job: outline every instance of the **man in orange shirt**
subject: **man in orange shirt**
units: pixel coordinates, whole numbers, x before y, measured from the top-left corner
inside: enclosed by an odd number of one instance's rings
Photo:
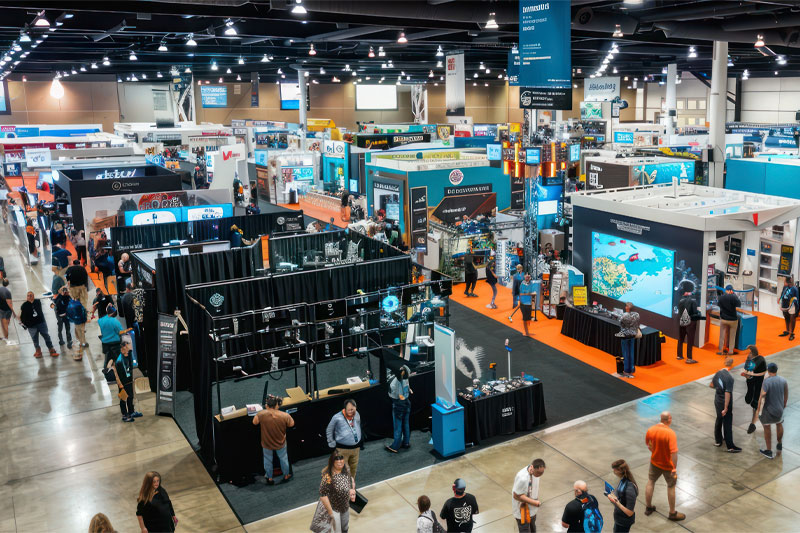
[[[645,515],[649,516],[657,509],[652,504],[652,499],[655,483],[663,475],[667,485],[669,508],[669,521],[680,521],[685,519],[685,514],[677,512],[675,508],[677,473],[676,469],[678,454],[677,438],[675,433],[670,427],[672,420],[671,414],[666,411],[660,414],[660,423],[649,428],[646,434],[646,443],[651,453],[651,459],[648,480],[645,493],[646,503]]]

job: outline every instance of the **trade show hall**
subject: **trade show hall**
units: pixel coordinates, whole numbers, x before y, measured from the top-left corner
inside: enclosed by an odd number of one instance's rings
[[[800,86],[796,2],[744,0],[411,0],[400,2],[296,0],[69,2],[0,1],[0,465],[0,533],[440,532],[794,532],[800,528],[800,443],[800,341],[795,330],[800,307]]]

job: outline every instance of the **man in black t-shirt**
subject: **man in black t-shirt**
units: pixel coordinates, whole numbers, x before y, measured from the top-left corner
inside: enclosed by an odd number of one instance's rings
[[[583,504],[581,500],[588,494],[588,487],[585,481],[579,480],[574,483],[574,492],[575,498],[570,501],[565,507],[562,517],[562,527],[568,528],[568,533],[584,531],[583,523],[584,517]]]
[[[466,483],[463,479],[459,478],[454,481],[453,486],[454,497],[447,500],[444,505],[440,513],[440,517],[447,522],[447,532],[471,532],[473,528],[473,516],[479,513],[477,501],[474,496],[466,492]]]
[[[96,292],[96,296],[93,301],[92,312],[91,318],[95,318],[95,314],[97,314],[99,319],[107,315],[106,309],[108,305],[113,305],[113,300],[111,296],[103,293],[101,289],[97,287]]]
[[[88,294],[87,290],[88,284],[88,275],[86,269],[81,265],[79,260],[74,260],[73,265],[66,270],[65,277],[68,283],[70,296],[75,299],[80,301],[84,308],[88,308]]]
[[[726,285],[724,294],[718,298],[718,305],[720,313],[720,332],[718,350],[717,355],[728,354],[736,354],[735,346],[738,323],[738,316],[737,311],[742,311],[740,299],[734,294],[732,285]]]
[[[741,448],[734,445],[732,431],[732,393],[734,385],[734,379],[729,370],[733,365],[733,358],[730,357],[725,360],[724,367],[715,374],[709,386],[715,389],[715,396],[714,403],[716,414],[714,433],[715,439],[715,446],[720,447],[723,441],[723,435],[728,452],[733,453],[741,452]]]

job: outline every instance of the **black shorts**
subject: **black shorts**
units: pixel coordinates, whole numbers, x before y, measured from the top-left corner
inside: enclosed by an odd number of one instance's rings
[[[520,304],[520,308],[522,315],[523,322],[524,321],[529,321],[531,320],[532,310],[532,305],[530,304]]]

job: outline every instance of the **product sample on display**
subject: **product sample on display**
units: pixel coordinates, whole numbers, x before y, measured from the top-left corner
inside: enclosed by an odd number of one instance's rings
[[[469,444],[478,444],[483,440],[499,435],[507,435],[522,431],[527,431],[547,421],[542,382],[534,377],[532,381],[518,377],[510,380],[491,381],[480,387],[470,387],[458,393],[458,402],[465,408],[464,421],[464,429],[465,441]]]

